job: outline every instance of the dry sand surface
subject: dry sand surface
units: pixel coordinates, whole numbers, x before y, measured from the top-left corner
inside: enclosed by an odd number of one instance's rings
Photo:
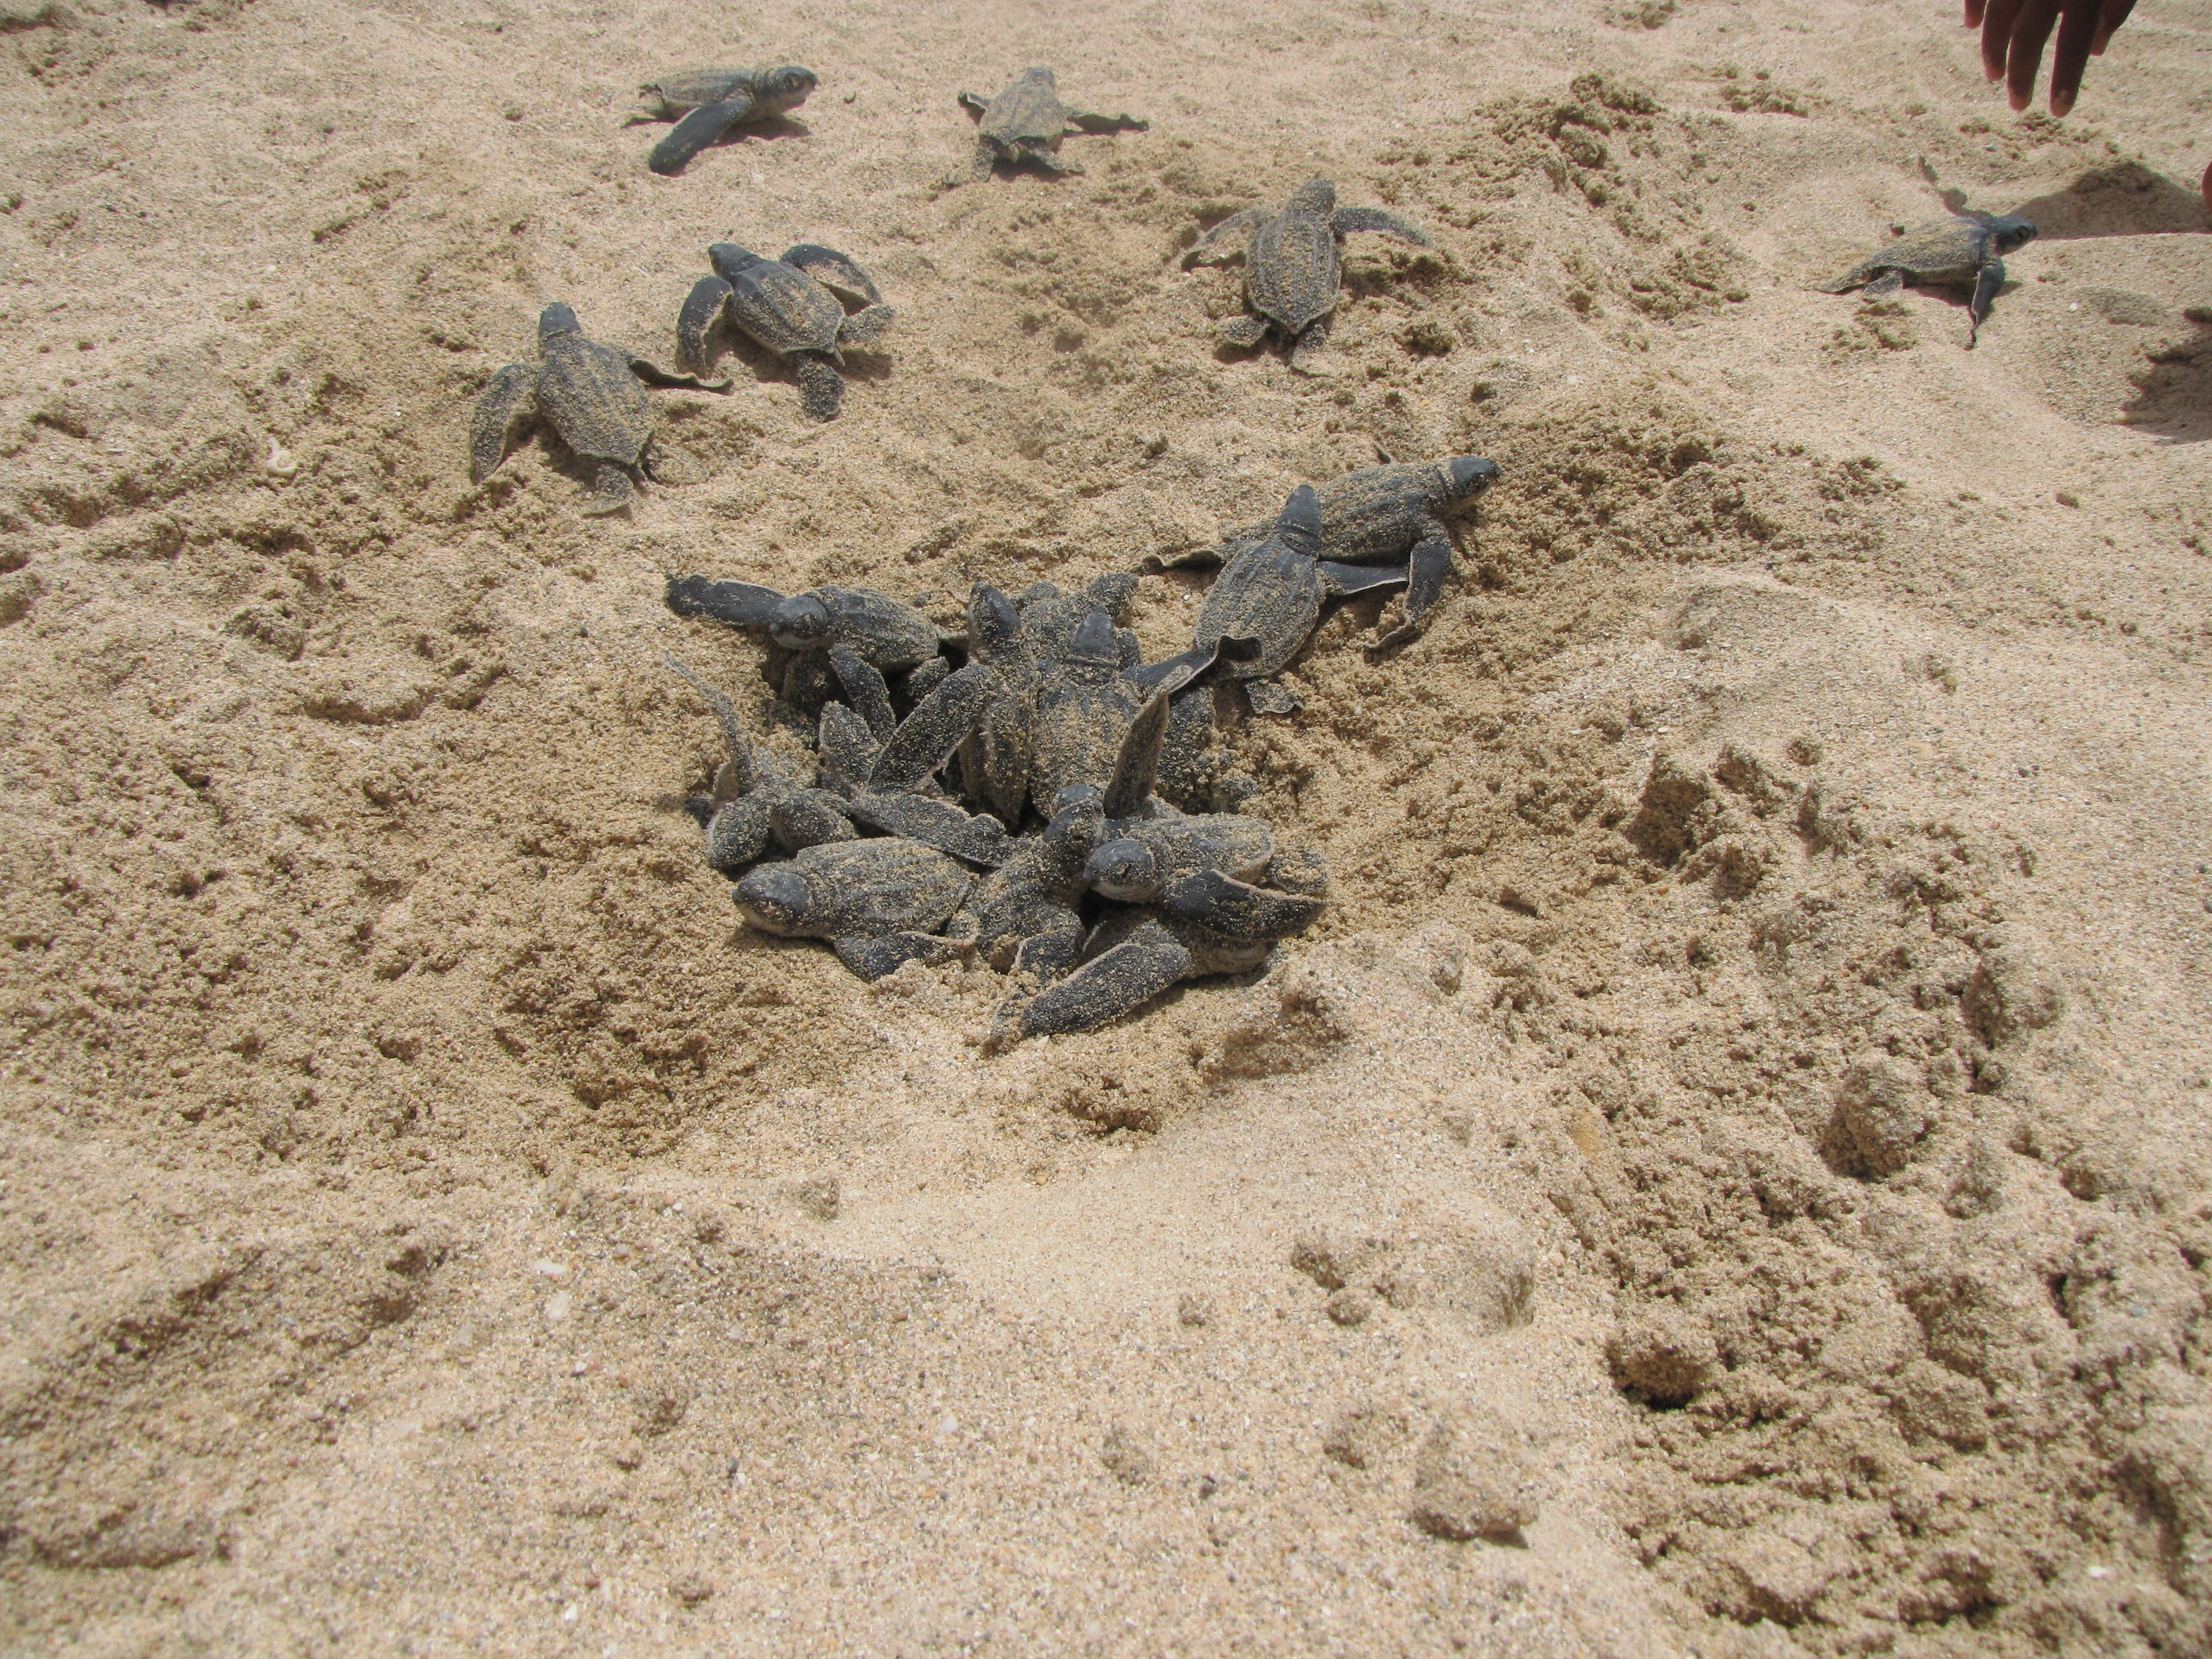
[[[2008,115],[1945,0],[1097,4],[7,0],[0,7],[0,705],[5,714],[0,1182],[0,1645],[10,1653],[2183,1655],[2212,1649],[2212,237],[2194,185],[2212,149],[2212,5],[2145,0],[2066,123]],[[663,609],[663,572],[878,585],[954,618],[972,581],[1079,580],[1209,540],[1378,455],[1490,454],[1504,467],[1425,637],[1376,653],[1377,601],[1340,609],[1288,677],[1305,711],[1233,730],[1261,813],[1328,854],[1334,904],[1264,978],[1195,983],[1121,1026],[987,1053],[994,974],[916,966],[870,988],[819,947],[745,931],[680,807],[719,759],[714,720],[660,661],[673,650],[772,721],[757,645]],[[827,427],[805,421],[788,370],[740,349],[732,392],[655,392],[664,465],[630,514],[586,520],[580,471],[543,440],[468,484],[467,407],[557,297],[597,336],[667,359],[677,304],[718,239],[840,246],[872,269],[902,317]],[[1321,173],[1431,228],[1436,251],[1356,239],[1327,379],[1212,343],[1242,276],[1176,260],[1205,225]],[[1946,198],[2040,222],[1972,352],[1957,296],[1807,291]],[[793,118],[654,178],[633,88],[676,64],[794,60],[822,77]],[[1047,62],[1072,103],[1150,117],[1150,131],[1069,140],[1086,174],[940,187],[975,142],[954,98]],[[1205,578],[1147,577],[1135,623],[1153,656],[1185,642]]]

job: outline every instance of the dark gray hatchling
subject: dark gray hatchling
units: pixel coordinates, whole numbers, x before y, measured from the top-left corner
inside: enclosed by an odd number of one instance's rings
[[[691,576],[667,578],[664,601],[677,616],[702,618],[764,636],[782,657],[770,665],[770,680],[788,706],[811,714],[829,689],[831,674],[879,741],[887,740],[896,720],[891,695],[894,688],[914,702],[927,695],[951,665],[939,653],[945,636],[922,611],[878,591],[827,585],[790,597],[757,584]]]
[[[1212,975],[1247,973],[1265,966],[1279,940],[1305,931],[1326,907],[1322,890],[1292,892],[1256,887],[1209,869],[1166,886],[1155,904],[1111,913],[1090,931],[1081,947],[1079,967],[1033,997],[1017,992],[995,1016],[991,1040],[996,1047],[1030,1036],[1089,1031],[1126,1016],[1183,980]],[[1301,872],[1313,877],[1317,867],[1309,863]]]
[[[1454,522],[1471,513],[1501,472],[1488,459],[1469,455],[1432,463],[1394,464],[1356,471],[1316,487],[1322,514],[1322,556],[1331,562],[1362,565],[1406,564],[1407,580],[1404,623],[1376,642],[1385,646],[1419,632],[1438,599],[1452,567]],[[1226,564],[1274,532],[1264,524],[1239,532],[1215,547],[1176,556],[1146,560],[1148,568]]]
[[[1291,714],[1300,706],[1297,698],[1267,678],[1295,658],[1314,630],[1324,599],[1405,585],[1408,574],[1404,568],[1370,567],[1322,559],[1324,517],[1314,488],[1302,485],[1294,492],[1265,540],[1243,546],[1224,567],[1201,606],[1195,630],[1194,650],[1218,652],[1218,678],[1243,681],[1255,714]]]
[[[1080,164],[1058,155],[1061,140],[1072,131],[1095,134],[1148,130],[1149,122],[1127,115],[1109,116],[1072,109],[1060,100],[1053,71],[1047,66],[1028,68],[1009,88],[988,100],[966,91],[957,94],[959,103],[980,118],[977,142],[969,170],[950,173],[945,182],[950,186],[990,179],[996,163],[1030,164],[1053,174],[1083,173]]]
[[[1817,291],[1838,294],[1861,288],[1869,298],[1896,294],[1906,283],[1971,286],[1969,349],[2007,276],[2002,258],[2037,236],[2037,226],[2021,217],[1981,214],[1954,214],[1910,229],[1830,282],[1814,285]]]
[[[689,375],[670,374],[641,356],[586,338],[571,307],[557,302],[545,306],[539,318],[539,362],[508,364],[495,373],[480,393],[472,415],[470,441],[471,481],[480,483],[502,463],[524,419],[534,411],[548,422],[574,457],[594,468],[595,487],[582,511],[595,516],[621,510],[634,500],[635,479],[652,477],[654,414],[641,384],[726,392],[728,381],[708,383]]]
[[[791,362],[801,391],[803,410],[812,418],[826,422],[837,416],[843,393],[843,349],[872,345],[896,319],[868,274],[847,256],[816,244],[796,245],[772,261],[732,243],[716,243],[707,251],[716,275],[699,280],[683,304],[677,324],[680,365],[703,373],[709,332],[722,319]],[[861,308],[848,314],[840,295],[851,297]]]
[[[1260,345],[1272,328],[1291,344],[1290,367],[1304,374],[1322,373],[1314,361],[1326,344],[1341,283],[1340,243],[1347,234],[1376,231],[1420,247],[1434,246],[1424,232],[1395,215],[1379,208],[1338,208],[1333,181],[1316,179],[1300,188],[1279,212],[1261,206],[1246,210],[1212,227],[1185,257],[1186,260],[1220,260],[1234,255],[1237,240],[1247,236],[1245,289],[1254,315],[1229,319],[1219,327],[1220,339],[1243,348]]]
[[[652,172],[665,176],[676,175],[701,151],[737,126],[763,123],[803,104],[818,83],[814,72],[795,64],[775,67],[689,69],[672,71],[641,87],[647,107],[632,120],[676,119],[677,127],[655,147],[647,162]]]
[[[974,884],[975,876],[952,856],[898,836],[811,845],[787,861],[757,866],[737,883],[732,897],[749,923],[779,936],[824,938],[852,971],[872,981],[912,961],[944,961],[958,953],[961,945],[940,933]]]

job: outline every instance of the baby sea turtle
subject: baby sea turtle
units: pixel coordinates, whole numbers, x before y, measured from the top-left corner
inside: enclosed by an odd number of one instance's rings
[[[733,243],[716,243],[708,250],[715,275],[698,281],[685,301],[678,319],[680,363],[696,371],[704,371],[708,334],[723,317],[763,347],[791,361],[801,390],[803,409],[812,419],[835,419],[843,395],[843,348],[872,345],[896,319],[868,274],[842,253],[814,244],[794,245],[778,260],[765,259]],[[848,314],[840,295],[851,296],[863,308]]]
[[[994,1019],[992,1040],[996,1046],[1028,1036],[1089,1031],[1127,1014],[1182,980],[1210,975],[1249,972],[1265,965],[1278,942],[1310,927],[1325,906],[1322,896],[1255,888],[1215,870],[1188,877],[1164,890],[1157,904],[1111,913],[1090,931],[1080,949],[1081,964],[1060,981],[1030,997],[1010,999]]]
[[[520,417],[533,409],[549,421],[572,454],[596,467],[596,486],[583,511],[594,515],[616,512],[632,501],[635,478],[652,476],[653,409],[640,384],[726,392],[729,382],[707,383],[691,376],[670,374],[641,357],[585,337],[573,309],[557,301],[544,307],[539,319],[539,363],[509,363],[493,375],[477,400],[471,428],[471,477],[479,483],[502,463]]]
[[[667,578],[664,600],[672,612],[763,635],[784,656],[771,665],[770,679],[787,703],[810,713],[818,699],[817,670],[830,669],[881,741],[895,723],[887,680],[911,699],[919,700],[950,665],[939,652],[945,636],[928,617],[914,607],[878,591],[827,585],[791,597],[755,584],[692,576]]]
[[[1453,562],[1452,522],[1470,512],[1501,472],[1496,463],[1471,454],[1438,462],[1386,465],[1347,474],[1316,489],[1322,515],[1322,555],[1329,561],[1363,565],[1407,563],[1408,578],[1404,623],[1377,643],[1386,645],[1419,631],[1438,599]],[[1145,562],[1151,569],[1226,563],[1272,534],[1271,527],[1260,525],[1238,532],[1214,548]]]
[[[1220,339],[1237,347],[1257,347],[1272,327],[1291,343],[1290,366],[1301,373],[1316,373],[1314,357],[1325,346],[1340,285],[1340,241],[1349,233],[1380,232],[1420,247],[1434,246],[1419,228],[1382,208],[1336,208],[1334,185],[1328,179],[1315,179],[1299,188],[1279,213],[1261,206],[1246,210],[1216,225],[1201,238],[1185,259],[1217,260],[1233,255],[1236,240],[1249,235],[1244,286],[1254,315],[1229,319],[1219,328]]]
[[[1083,173],[1083,167],[1056,154],[1062,140],[1071,131],[1091,134],[1148,130],[1148,122],[1128,115],[1109,116],[1071,109],[1059,100],[1054,72],[1047,66],[1029,67],[1010,87],[988,101],[966,91],[957,95],[961,105],[980,118],[977,143],[969,173],[953,172],[945,181],[949,185],[989,179],[998,161],[1016,165],[1030,162],[1054,174]]]
[[[2038,227],[2023,217],[1977,214],[1954,214],[1908,230],[1832,281],[1816,285],[1816,292],[1841,293],[1860,287],[1869,298],[1893,295],[1905,283],[1971,284],[1969,348],[1974,344],[1978,331],[2007,276],[2002,258],[2036,237]]]
[[[678,173],[698,153],[737,125],[762,123],[803,104],[818,83],[815,73],[799,65],[780,67],[690,69],[674,71],[644,84],[640,90],[648,106],[636,119],[677,119],[676,128],[656,146],[647,162],[652,171],[666,177]]]
[[[1403,585],[1408,574],[1403,568],[1379,568],[1322,559],[1324,523],[1319,499],[1312,486],[1302,485],[1292,495],[1266,539],[1243,546],[1225,565],[1206,597],[1195,628],[1194,649],[1220,653],[1217,678],[1243,680],[1255,713],[1295,713],[1298,700],[1267,678],[1288,664],[1303,647],[1316,626],[1323,599]]]
[[[737,884],[732,897],[750,924],[772,933],[828,939],[842,961],[864,979],[875,980],[911,960],[944,961],[959,948],[939,932],[960,905],[975,879],[957,860],[939,850],[895,836],[808,846],[790,860],[757,867]]]

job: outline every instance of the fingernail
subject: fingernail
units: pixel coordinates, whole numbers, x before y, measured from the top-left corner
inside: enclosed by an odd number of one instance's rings
[[[2024,112],[2028,106],[2031,99],[2027,94],[2013,94],[2008,96],[2009,107],[2015,112]]]
[[[2069,113],[2075,100],[2071,96],[2063,98],[2054,94],[2051,100],[2051,112],[2055,118],[2063,118]]]

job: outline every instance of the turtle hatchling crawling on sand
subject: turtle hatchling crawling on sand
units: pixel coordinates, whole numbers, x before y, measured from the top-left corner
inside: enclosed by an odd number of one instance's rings
[[[651,477],[653,410],[640,383],[726,392],[729,384],[668,374],[641,357],[585,337],[573,309],[558,301],[545,307],[539,319],[539,362],[507,364],[494,375],[477,398],[471,428],[471,477],[479,483],[502,463],[519,420],[532,408],[548,420],[572,454],[596,468],[595,488],[583,511],[593,515],[616,512],[631,502],[637,477]]]
[[[990,178],[996,162],[1031,163],[1054,174],[1083,173],[1080,164],[1060,158],[1057,153],[1063,138],[1071,131],[1095,134],[1148,130],[1149,122],[1127,115],[1109,116],[1071,109],[1059,100],[1054,72],[1047,66],[1029,67],[1009,88],[988,100],[966,91],[957,95],[960,104],[980,118],[977,143],[968,172],[955,171],[945,180],[949,186]]]
[[[1996,296],[2007,277],[2002,258],[2038,235],[2036,225],[2018,216],[1957,213],[1908,230],[1834,280],[1816,285],[1816,291],[1838,294],[1860,287],[1869,298],[1893,295],[1906,283],[1972,284],[1973,291],[1968,305],[1970,327],[1967,345],[1971,348]]]
[[[793,363],[806,415],[823,422],[836,417],[843,396],[842,349],[872,344],[896,320],[868,274],[847,256],[818,245],[801,244],[787,250],[780,259],[769,260],[732,243],[716,243],[708,250],[715,275],[700,279],[684,301],[678,319],[680,363],[703,371],[708,331],[722,319]],[[863,307],[848,314],[840,295],[848,295]]]
[[[1230,319],[1218,330],[1224,343],[1241,347],[1258,346],[1272,327],[1291,343],[1290,367],[1303,373],[1317,373],[1313,359],[1325,345],[1340,287],[1340,241],[1348,234],[1373,230],[1425,248],[1434,245],[1419,228],[1382,208],[1337,208],[1333,181],[1316,179],[1300,188],[1279,213],[1261,206],[1246,210],[1212,227],[1184,258],[1215,262],[1234,254],[1236,239],[1249,236],[1245,292],[1255,315]]]
[[[715,68],[676,70],[644,84],[640,92],[648,106],[635,119],[677,119],[676,128],[653,150],[648,164],[652,171],[665,176],[677,174],[700,152],[735,126],[766,121],[804,103],[818,82],[814,72],[797,65],[748,69]]]

